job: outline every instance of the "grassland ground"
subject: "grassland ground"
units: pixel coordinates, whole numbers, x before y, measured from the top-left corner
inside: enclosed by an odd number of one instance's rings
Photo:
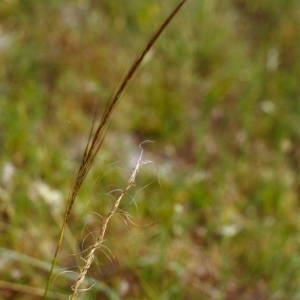
[[[112,219],[107,232],[105,246],[97,255],[97,263],[91,267],[86,283],[85,299],[214,299],[219,300],[246,299],[300,299],[300,258],[299,181],[300,153],[299,142],[300,92],[299,88],[300,68],[300,8],[297,0],[254,1],[250,0],[212,1],[189,0],[146,58],[139,73],[117,106],[102,148],[79,194],[58,259],[58,268],[50,294],[53,299],[66,299],[75,278],[73,273],[81,262],[80,255],[94,240],[95,234],[117,194],[111,191],[124,187],[140,152],[139,144],[148,139],[156,142],[145,145],[145,159],[154,162],[141,168],[135,186],[121,205],[121,210],[128,212],[133,223],[125,223],[121,213]],[[0,1],[0,232],[0,299],[40,299],[58,236],[66,198],[86,142],[96,103],[102,108],[121,77],[158,26],[178,2],[174,0],[161,2],[156,0],[104,1],[32,1]]]

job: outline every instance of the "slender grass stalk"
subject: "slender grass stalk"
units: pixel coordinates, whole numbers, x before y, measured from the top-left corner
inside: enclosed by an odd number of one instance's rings
[[[102,243],[103,243],[104,237],[108,223],[111,218],[116,212],[123,197],[133,185],[135,181],[136,177],[141,165],[149,162],[142,162],[143,149],[139,158],[135,168],[132,173],[129,179],[125,189],[122,190],[120,195],[115,202],[107,216],[103,220],[102,225],[100,229],[99,234],[94,244],[90,247],[89,252],[84,259],[85,265],[81,269],[78,277],[75,283],[72,287],[73,292],[71,296],[70,295],[70,300],[75,300],[80,290],[79,289],[81,284],[84,280],[86,274],[90,266],[94,260],[94,254],[97,249],[101,247]]]
[[[107,123],[121,96],[127,86],[146,55],[152,47],[155,42],[176,14],[187,0],[182,0],[154,34],[146,45],[144,49],[133,63],[123,79],[112,95],[105,108],[96,130],[94,130],[97,117],[98,106],[95,112],[89,136],[81,162],[76,178],[70,190],[68,197],[64,218],[54,256],[52,262],[47,281],[43,298],[44,300],[47,298],[47,294],[52,277],[53,271],[56,264],[58,254],[71,211],[75,201],[78,192],[87,175],[98,152],[103,142],[107,129]]]

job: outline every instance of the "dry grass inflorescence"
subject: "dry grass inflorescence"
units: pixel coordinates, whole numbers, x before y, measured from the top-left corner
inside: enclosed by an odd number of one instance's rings
[[[150,51],[154,43],[186,1],[187,0],[182,0],[175,9],[155,33],[149,41],[144,49],[134,62],[112,95],[103,113],[99,123],[94,131],[94,127],[97,117],[98,109],[96,109],[88,140],[77,175],[71,188],[66,206],[66,209],[60,234],[46,286],[44,296],[43,298],[46,299],[53,272],[56,262],[59,249],[61,245],[67,223],[77,195],[80,188],[84,181],[103,142],[107,129],[106,127],[111,115],[121,96],[127,86],[148,52]],[[86,258],[84,258],[85,266],[81,268],[81,270],[77,280],[73,287],[73,293],[70,299],[76,299],[80,287],[91,264],[94,260],[94,252],[102,245],[109,220],[116,211],[123,196],[134,183],[137,173],[142,162],[140,158],[129,180],[126,188],[121,193],[107,217],[103,219],[103,223],[95,243],[91,248]]]

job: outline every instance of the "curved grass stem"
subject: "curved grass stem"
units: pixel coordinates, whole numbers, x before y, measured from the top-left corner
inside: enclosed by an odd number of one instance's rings
[[[126,87],[127,87],[136,71],[147,54],[161,34],[183,5],[188,0],[182,0],[163,23],[150,39],[143,50],[133,63],[115,91],[112,95],[105,108],[102,116],[95,131],[94,129],[97,117],[97,109],[96,109],[91,128],[88,140],[74,184],[72,186],[69,194],[65,212],[64,219],[61,229],[55,253],[52,261],[52,265],[48,277],[43,298],[44,300],[47,299],[47,295],[52,277],[53,271],[55,267],[59,250],[61,245],[64,234],[64,232],[68,222],[68,218],[70,214],[78,192],[87,175],[102,144],[107,130],[107,124],[110,117]]]

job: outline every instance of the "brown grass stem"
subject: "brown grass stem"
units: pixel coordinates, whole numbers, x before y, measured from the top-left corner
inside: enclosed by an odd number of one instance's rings
[[[48,277],[43,298],[45,300],[47,296],[47,294],[52,277],[53,270],[56,264],[58,254],[71,211],[78,192],[87,175],[98,152],[103,142],[107,129],[107,123],[121,96],[130,81],[146,55],[158,38],[186,1],[187,0],[182,0],[154,34],[146,45],[144,49],[133,63],[115,91],[112,95],[105,108],[96,130],[94,130],[97,118],[98,106],[95,112],[89,136],[82,159],[76,178],[71,188],[69,193],[63,222],[51,267]]]

